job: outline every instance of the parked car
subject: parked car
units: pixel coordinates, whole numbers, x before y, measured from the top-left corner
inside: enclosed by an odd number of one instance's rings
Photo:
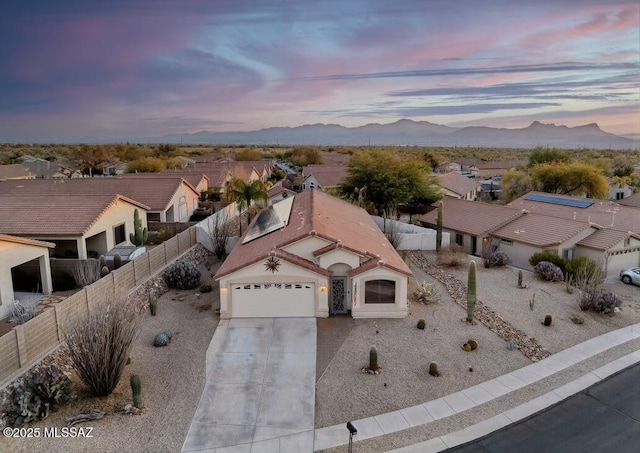
[[[633,267],[635,268],[623,269],[620,273],[620,279],[626,284],[631,284],[640,285],[640,267]]]

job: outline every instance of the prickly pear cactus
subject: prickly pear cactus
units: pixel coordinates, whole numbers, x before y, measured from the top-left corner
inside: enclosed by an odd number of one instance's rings
[[[178,289],[193,289],[199,287],[200,281],[201,273],[193,264],[182,261],[178,261],[170,266],[165,272],[165,280],[169,288]]]

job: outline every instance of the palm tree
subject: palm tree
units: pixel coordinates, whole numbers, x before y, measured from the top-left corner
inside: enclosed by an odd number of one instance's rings
[[[242,213],[244,209],[248,209],[248,225],[251,221],[251,210],[250,210],[252,202],[256,200],[267,200],[268,196],[266,188],[261,180],[255,180],[249,183],[241,179],[235,179],[231,184],[231,193],[235,199],[240,209],[240,236],[242,236]]]

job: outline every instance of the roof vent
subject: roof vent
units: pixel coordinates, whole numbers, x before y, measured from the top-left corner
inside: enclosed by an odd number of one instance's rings
[[[379,261],[378,259],[378,266],[384,266],[385,262],[384,264],[384,260],[380,259]]]
[[[309,234],[311,236],[316,236],[317,233],[316,230],[311,230]]]

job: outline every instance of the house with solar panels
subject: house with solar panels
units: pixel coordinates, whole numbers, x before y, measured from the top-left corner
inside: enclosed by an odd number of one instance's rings
[[[567,259],[585,256],[601,264],[609,275],[615,275],[622,269],[640,265],[640,210],[620,205],[615,202],[536,192],[531,192],[505,206],[500,206],[448,198],[444,198],[443,229],[451,234],[452,241],[462,246],[467,253],[480,256],[482,252],[482,244],[490,244],[493,249],[505,252],[514,266],[530,270],[529,257],[536,252],[550,250]],[[435,227],[437,214],[433,211],[424,215],[420,220],[426,227]]]
[[[266,317],[326,317],[332,314],[350,314],[355,318],[401,318],[407,315],[407,290],[408,278],[412,273],[367,212],[363,209],[318,190],[310,190],[289,197],[262,210],[253,221],[245,235],[234,248],[215,275],[220,284],[221,318]]]

